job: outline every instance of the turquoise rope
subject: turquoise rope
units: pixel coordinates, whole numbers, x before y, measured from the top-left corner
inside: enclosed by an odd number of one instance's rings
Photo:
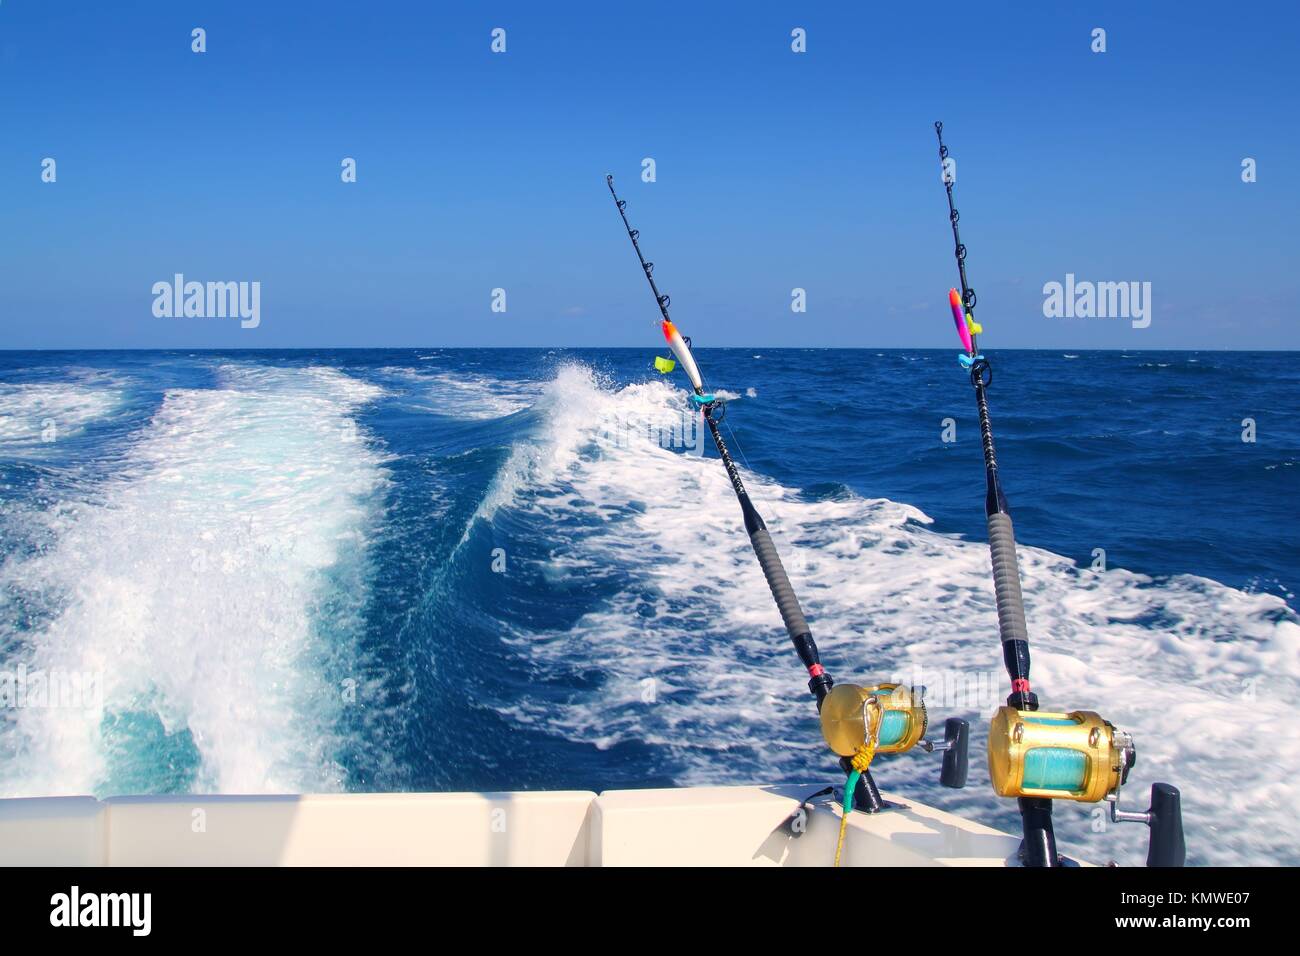
[[[861,775],[859,771],[851,769],[846,782],[843,803],[842,805],[843,811],[846,816],[853,811],[854,795],[858,781]]]

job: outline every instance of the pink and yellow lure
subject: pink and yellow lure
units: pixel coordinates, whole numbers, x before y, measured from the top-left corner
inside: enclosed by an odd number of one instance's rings
[[[954,288],[949,291],[949,301],[958,335],[968,355],[973,352],[973,347],[970,328],[968,327],[966,314],[963,308],[960,293]]]
[[[959,360],[963,366],[969,368],[976,361],[983,357],[974,355],[974,342],[973,337],[983,332],[982,326],[975,322],[972,314],[964,309],[960,293],[954,288],[949,291],[949,301],[957,331],[966,353],[959,356]]]

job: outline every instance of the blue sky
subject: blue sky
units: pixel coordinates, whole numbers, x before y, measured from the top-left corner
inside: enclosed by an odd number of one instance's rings
[[[945,292],[956,280],[932,123],[940,118],[958,166],[957,198],[987,347],[1300,348],[1298,194],[1289,165],[1298,153],[1295,3],[729,4],[125,3],[0,0],[0,347],[612,346],[654,344],[654,306],[602,181],[613,172],[680,326],[701,345],[953,346]],[[1042,285],[1070,273],[1080,280],[1152,282],[1153,322],[1143,330],[1124,319],[1044,318]],[[193,280],[261,282],[261,323],[154,316],[151,285],[179,273]],[[340,182],[342,158],[357,159],[358,182]],[[792,288],[807,289],[807,313],[790,312]],[[191,52],[192,28],[207,29],[207,53]],[[658,182],[640,182],[642,158],[655,158]],[[1241,182],[1242,158],[1257,160],[1258,182]],[[1092,28],[1107,30],[1107,52],[1090,51]],[[807,53],[790,51],[793,28],[807,30]],[[506,29],[507,53],[490,52],[494,27]],[[507,312],[491,312],[491,289],[506,289]],[[43,158],[57,160],[57,182],[41,182]]]

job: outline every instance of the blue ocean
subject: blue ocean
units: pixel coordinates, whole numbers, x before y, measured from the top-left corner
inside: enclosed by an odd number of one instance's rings
[[[724,471],[689,405],[682,375],[658,376],[647,350],[394,350],[0,353],[0,669],[10,675],[8,705],[0,711],[0,794],[600,789],[711,783],[836,782],[809,692],[751,551]],[[1036,689],[1049,710],[1093,709],[1136,736],[1139,758],[1125,800],[1143,809],[1150,782],[1168,779],[1183,791],[1190,864],[1300,864],[1300,826],[1288,795],[1300,766],[1297,493],[1300,489],[1300,370],[1295,353],[994,351],[990,401],[1004,485],[1018,532]],[[839,680],[899,679],[927,685],[932,722],[961,715],[973,722],[971,784],[961,792],[938,787],[938,759],[917,753],[877,760],[879,786],[1017,832],[1015,804],[992,795],[984,762],[984,727],[1005,692],[984,529],[982,461],[973,392],[951,351],[697,349],[709,386],[728,400],[724,431],[797,588],[829,672]],[[1142,862],[1146,839],[1137,827],[1109,826],[1095,807],[1059,804],[1056,821],[1064,847],[1096,861]],[[14,696],[17,674],[94,674],[96,706],[38,706]]]

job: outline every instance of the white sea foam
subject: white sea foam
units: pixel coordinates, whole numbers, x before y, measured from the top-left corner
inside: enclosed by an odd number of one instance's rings
[[[587,574],[594,567],[627,567],[644,586],[626,590],[565,632],[515,634],[512,643],[543,672],[561,675],[576,659],[607,674],[606,685],[561,705],[540,696],[500,703],[504,714],[601,747],[637,739],[671,752],[674,771],[684,784],[822,778],[830,771],[806,687],[740,523],[735,499],[720,463],[675,453],[648,441],[631,445],[607,441],[597,423],[605,415],[676,416],[685,397],[661,381],[610,390],[579,367],[562,369],[541,405],[547,423],[535,440],[516,450],[492,506],[515,502],[557,522],[577,514],[588,531],[555,552],[552,575]],[[1044,549],[1021,548],[1025,598],[1034,651],[1033,676],[1047,708],[1094,709],[1137,736],[1140,753],[1129,804],[1144,807],[1149,783],[1166,779],[1182,786],[1191,858],[1212,863],[1297,862],[1300,824],[1289,810],[1288,789],[1300,768],[1300,735],[1291,711],[1300,683],[1300,624],[1281,600],[1188,575],[1158,580],[1121,570],[1096,574]],[[931,531],[929,518],[910,505],[847,495],[811,502],[767,479],[747,474],[745,482],[773,532],[831,671],[842,681],[957,673],[1005,694],[987,546]],[[933,717],[966,716],[974,727],[971,785],[958,793],[937,788],[937,759],[912,755],[880,761],[882,783],[1010,829],[1017,825],[1013,803],[993,797],[982,765],[988,716],[997,702],[958,697],[932,703]],[[1129,825],[1091,834],[1093,808],[1064,803],[1056,813],[1064,846],[1088,858],[1141,862],[1146,832]]]
[[[27,709],[5,713],[3,750],[13,756],[0,771],[0,789],[9,794],[116,792],[122,761],[148,762],[108,717],[144,713],[160,721],[168,735],[188,729],[199,758],[193,789],[232,792],[321,790],[340,787],[335,722],[342,704],[336,675],[347,674],[367,582],[367,546],[385,478],[382,455],[359,434],[352,413],[379,390],[327,368],[292,370],[231,366],[220,369],[222,388],[171,390],[131,446],[122,470],[90,503],[51,510],[56,545],[36,557],[9,560],[0,572],[4,585],[44,594],[58,609],[45,627],[14,635],[29,669],[102,674],[105,718],[84,709]]]
[[[515,444],[505,462],[494,477],[472,519],[490,519],[497,509],[512,502],[520,488],[534,484],[545,486],[555,481],[573,466],[587,439],[602,435],[608,438],[617,431],[612,426],[646,403],[639,399],[641,391],[658,388],[672,392],[659,382],[630,386],[625,391],[629,399],[621,403],[602,401],[602,417],[598,421],[588,408],[569,400],[587,389],[607,399],[611,393],[600,388],[598,376],[585,366],[569,363],[560,366],[553,381],[540,390],[537,405],[541,413],[538,431],[528,439]],[[471,529],[467,526],[462,544]]]
[[[539,396],[540,388],[529,383],[511,381],[460,371],[453,373],[401,367],[384,367],[378,373],[400,381],[404,388],[404,395],[413,399],[428,410],[447,417],[473,419],[490,419],[504,417],[529,407]]]
[[[123,404],[124,392],[114,381],[98,376],[84,376],[76,380],[58,383],[0,383],[0,454],[17,455],[30,455],[56,446],[59,440],[80,434],[87,426],[114,413]]]

